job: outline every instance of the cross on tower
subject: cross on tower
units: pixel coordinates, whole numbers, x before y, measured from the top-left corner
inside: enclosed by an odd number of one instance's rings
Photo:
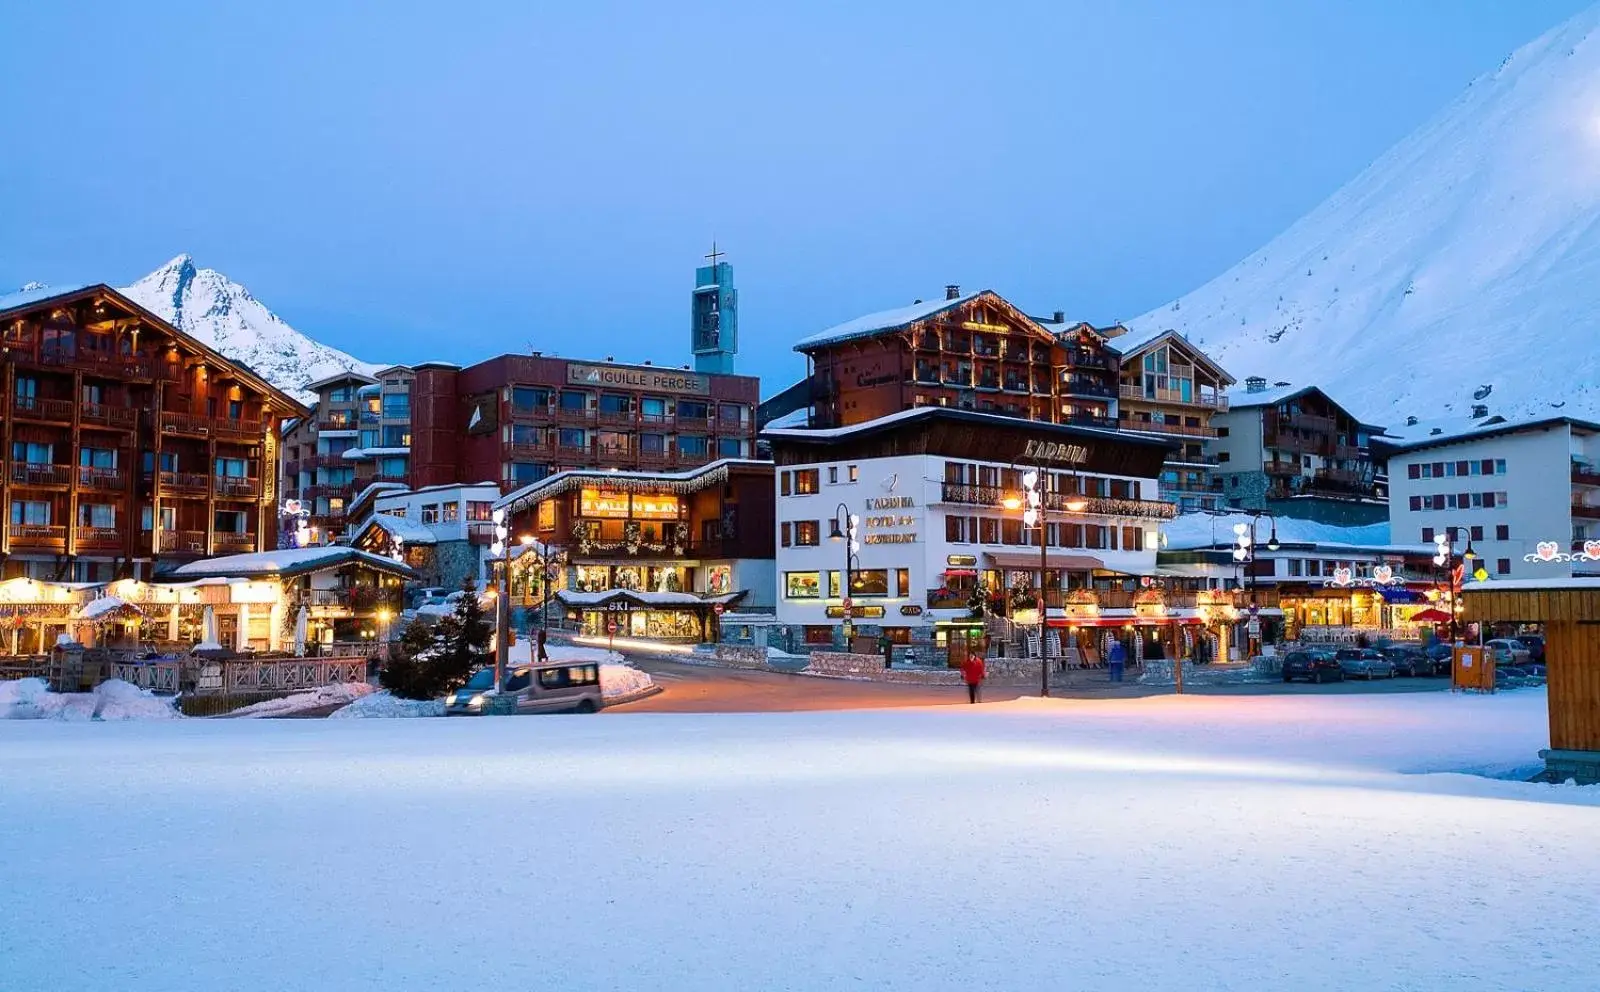
[[[716,246],[716,242],[713,241],[712,251],[705,256],[711,263],[713,267],[717,264],[719,258],[726,254],[718,251]]]

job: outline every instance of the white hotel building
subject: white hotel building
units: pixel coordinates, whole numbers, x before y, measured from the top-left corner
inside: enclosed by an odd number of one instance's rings
[[[1046,599],[1053,622],[1099,593],[1130,597],[1142,576],[1154,575],[1160,523],[1174,515],[1175,505],[1154,499],[1163,461],[1172,447],[1164,440],[1099,429],[1045,423],[941,407],[923,407],[836,429],[770,428],[762,435],[770,441],[778,475],[776,509],[779,624],[802,629],[805,644],[839,644],[846,613],[841,578],[848,570],[852,620],[858,637],[873,639],[884,633],[897,643],[940,642],[951,628],[971,629],[970,604],[979,585],[1009,602],[1013,590],[1035,590],[1042,562],[1037,529],[1024,529],[1021,510],[1004,504],[1020,495],[1022,475],[1037,467],[1046,481]],[[829,540],[837,524],[843,532],[854,520],[859,553],[849,557],[850,540]]]
[[[1484,416],[1443,424],[1411,423],[1391,429],[1387,445],[1391,541],[1427,545],[1443,533],[1454,537],[1456,554],[1464,551],[1468,537],[1489,580],[1511,578],[1549,578],[1600,574],[1600,424],[1564,416],[1511,421],[1499,416]]]

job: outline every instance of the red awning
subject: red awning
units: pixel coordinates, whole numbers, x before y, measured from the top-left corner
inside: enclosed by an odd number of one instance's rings
[[[983,555],[990,567],[1006,569],[1027,569],[1038,570],[1041,558],[1037,553],[1017,552],[987,552]],[[1046,567],[1051,569],[1088,570],[1105,568],[1104,562],[1097,558],[1081,555],[1049,554]]]
[[[1450,622],[1452,618],[1449,613],[1434,607],[1431,607],[1410,615],[1409,620],[1416,623],[1445,623]]]

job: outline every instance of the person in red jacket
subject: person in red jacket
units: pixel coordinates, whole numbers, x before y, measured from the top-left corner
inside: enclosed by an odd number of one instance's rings
[[[969,702],[975,704],[978,700],[980,685],[985,675],[985,662],[980,656],[970,655],[961,664],[961,672],[969,693]]]

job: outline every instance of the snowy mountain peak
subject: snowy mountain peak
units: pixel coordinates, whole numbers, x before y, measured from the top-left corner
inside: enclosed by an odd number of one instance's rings
[[[1134,329],[1175,328],[1205,350],[1239,380],[1252,375],[1314,383],[1365,419],[1399,425],[1408,414],[1426,419],[1465,415],[1476,401],[1503,415],[1550,412],[1565,399],[1567,415],[1600,416],[1600,352],[1593,329],[1600,314],[1600,6],[1595,6],[1516,51],[1496,69],[1474,80],[1459,98],[1277,238],[1205,286],[1132,322]]]
[[[305,400],[313,398],[306,385],[345,369],[371,374],[378,366],[360,361],[347,354],[307,338],[262,304],[243,286],[212,269],[197,267],[189,254],[180,254],[121,292],[229,358],[245,365],[284,391]]]

